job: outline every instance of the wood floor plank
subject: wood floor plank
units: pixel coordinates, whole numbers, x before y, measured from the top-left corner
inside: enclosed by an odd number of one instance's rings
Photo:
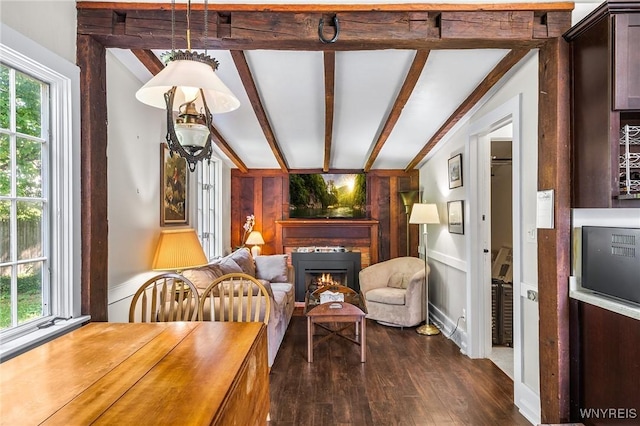
[[[459,348],[444,336],[423,336],[416,333],[414,328],[391,328],[367,320],[367,363],[360,363],[360,347],[340,338],[332,338],[322,342],[314,348],[314,362],[308,364],[306,350],[306,318],[294,315],[270,374],[271,410],[270,426],[307,425],[323,426],[328,425],[358,426],[367,425],[475,425],[507,426],[530,425],[513,404],[513,382],[489,360],[471,359],[460,353]]]

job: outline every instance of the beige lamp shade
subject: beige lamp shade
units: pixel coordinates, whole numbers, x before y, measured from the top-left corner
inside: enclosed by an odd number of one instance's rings
[[[252,245],[251,250],[252,255],[254,258],[260,255],[261,250],[259,246],[265,244],[263,237],[259,231],[252,231],[247,238],[246,243],[248,245]]]
[[[261,245],[265,244],[265,242],[260,232],[258,231],[252,231],[247,238],[246,243],[248,245]]]
[[[440,223],[438,212],[436,204],[416,203],[413,206],[411,214],[409,221],[410,224],[433,224]]]
[[[180,228],[182,229],[162,230],[157,244],[152,266],[152,270],[174,270],[179,272],[188,268],[203,266],[208,263],[207,259],[197,235],[194,229],[190,228]]]

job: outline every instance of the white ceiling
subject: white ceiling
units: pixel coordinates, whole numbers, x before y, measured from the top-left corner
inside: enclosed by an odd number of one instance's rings
[[[322,169],[324,160],[325,122],[324,64],[322,52],[253,50],[244,52],[277,143],[290,169]],[[338,51],[335,55],[335,84],[333,133],[330,169],[363,169],[406,77],[415,55],[415,50],[369,50],[365,51]],[[509,51],[499,49],[432,50],[419,79],[396,124],[373,164],[372,169],[404,169],[452,114]],[[207,52],[219,61],[218,75],[241,101],[240,108],[229,113],[214,115],[214,124],[231,147],[248,168],[273,169],[280,168],[256,117],[229,50]],[[153,76],[128,50],[110,49],[113,54],[144,83]],[[589,2],[579,8],[580,18],[598,4]]]
[[[246,58],[277,141],[290,169],[322,169],[324,156],[324,69],[322,52],[279,51],[245,51]],[[336,51],[333,142],[330,169],[362,169],[383,126],[415,56],[415,50]],[[509,50],[439,50],[431,52],[421,75],[394,128],[373,165],[372,169],[404,169],[445,121],[506,54]],[[218,74],[241,102],[240,108],[229,113],[214,115],[214,124],[248,168],[279,168],[249,101],[229,51],[209,51],[220,63]],[[113,54],[144,83],[152,76],[128,50],[110,49]]]

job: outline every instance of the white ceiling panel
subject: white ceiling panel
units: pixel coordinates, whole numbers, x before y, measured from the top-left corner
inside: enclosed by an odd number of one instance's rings
[[[336,73],[334,119],[332,154],[330,166],[337,169],[362,169],[406,76],[414,56],[415,52],[411,50],[380,50],[376,51],[336,52]]]
[[[229,51],[209,51],[210,56],[215,57],[220,63],[217,72],[221,79],[238,98],[241,105],[237,110],[222,114],[214,114],[214,124],[228,143],[242,160],[248,168],[280,168],[269,146],[251,105],[233,60]]]
[[[421,149],[486,76],[508,52],[508,50],[483,49],[485,50],[439,50],[431,52],[424,69],[397,123],[380,153],[373,167],[383,169],[396,169],[406,167],[408,163]]]
[[[324,69],[322,52],[270,51],[246,51],[247,60],[277,141],[290,168],[321,168],[324,149]]]

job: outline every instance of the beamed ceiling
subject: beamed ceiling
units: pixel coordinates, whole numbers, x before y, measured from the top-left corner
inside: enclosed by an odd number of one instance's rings
[[[532,50],[551,38],[557,38],[570,27],[573,3],[340,5],[208,5],[206,38],[204,5],[193,3],[191,9],[191,43],[194,50],[205,49],[220,62],[218,74],[242,102],[237,111],[214,116],[214,142],[218,151],[239,169],[280,169],[284,171],[331,171],[391,169],[414,170],[430,151]],[[159,55],[172,48],[171,3],[122,3],[78,2],[78,36],[89,37],[111,50],[141,81],[141,85],[163,68]],[[176,4],[174,42],[176,49],[186,49],[186,4]],[[335,43],[323,43],[319,38],[319,22],[325,39],[336,37]],[[336,19],[340,30],[336,35]]]

